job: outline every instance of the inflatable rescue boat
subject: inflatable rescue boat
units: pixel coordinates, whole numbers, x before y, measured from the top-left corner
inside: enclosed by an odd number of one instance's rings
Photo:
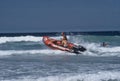
[[[68,42],[68,46],[66,47],[62,46],[62,42],[59,40],[54,39],[47,36],[43,36],[43,41],[45,45],[52,49],[58,50],[65,51],[73,53],[80,54],[82,52],[86,51],[86,47],[85,49],[84,47],[79,45],[79,46],[76,45],[72,43]]]

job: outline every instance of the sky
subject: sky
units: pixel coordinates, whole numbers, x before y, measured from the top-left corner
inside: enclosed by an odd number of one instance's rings
[[[120,31],[120,0],[0,0],[0,32],[49,32],[74,31],[117,31],[115,30]]]

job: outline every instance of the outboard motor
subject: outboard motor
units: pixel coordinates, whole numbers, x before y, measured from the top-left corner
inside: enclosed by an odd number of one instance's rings
[[[83,52],[87,50],[85,47],[79,45],[78,48],[79,50]]]
[[[86,47],[85,49],[84,47],[79,45],[80,46],[75,46],[73,47],[74,53],[78,53],[86,51]]]

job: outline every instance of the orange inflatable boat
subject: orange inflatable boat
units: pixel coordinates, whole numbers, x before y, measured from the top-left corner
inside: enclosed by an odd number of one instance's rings
[[[79,46],[75,45],[72,43],[68,42],[68,46],[66,47],[62,46],[62,44],[60,40],[58,40],[51,38],[47,36],[43,36],[43,41],[45,45],[52,49],[58,50],[65,51],[73,53],[80,54],[82,52],[86,51],[86,48],[82,47],[84,46]]]

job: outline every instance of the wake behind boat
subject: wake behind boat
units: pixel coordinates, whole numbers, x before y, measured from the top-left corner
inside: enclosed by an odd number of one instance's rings
[[[72,43],[68,42],[68,46],[66,47],[62,46],[62,44],[60,40],[58,40],[51,38],[47,36],[43,36],[43,40],[44,44],[52,49],[58,50],[65,51],[73,53],[80,54],[85,51],[86,51],[86,47],[85,49],[84,47],[79,45],[79,46],[76,45]]]

